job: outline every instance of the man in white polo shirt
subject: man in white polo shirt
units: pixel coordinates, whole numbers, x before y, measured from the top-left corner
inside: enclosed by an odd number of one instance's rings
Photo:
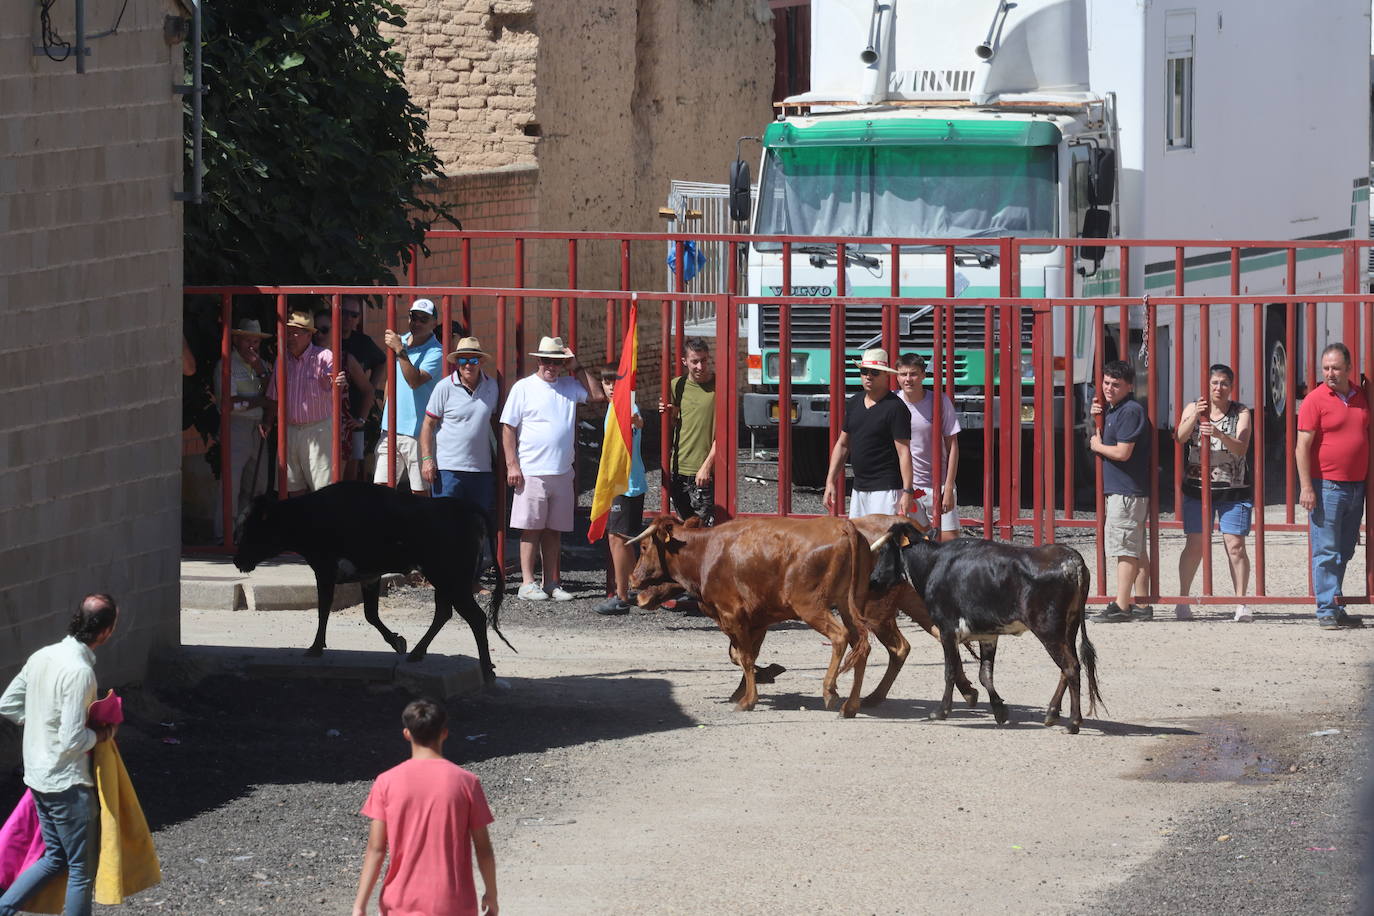
[[[500,417],[507,468],[507,482],[514,492],[510,526],[521,529],[520,556],[522,583],[517,595],[523,600],[570,600],[573,596],[562,588],[560,578],[560,532],[572,531],[576,497],[573,478],[574,438],[577,405],[590,399],[591,385],[586,373],[573,363],[574,355],[560,337],[542,337],[538,350],[530,354],[539,359],[535,372],[513,384]],[[535,581],[536,558],[541,562],[543,587]],[[570,375],[563,375],[564,367],[570,367]]]
[[[34,653],[0,698],[0,715],[24,727],[23,740],[24,782],[32,791],[45,848],[41,858],[20,874],[0,899],[0,916],[19,913],[28,899],[54,877],[67,872],[67,887],[64,914],[89,916],[92,908],[93,882],[99,847],[99,817],[89,752],[97,742],[113,738],[117,725],[87,727],[88,708],[97,697],[94,650],[107,642],[115,629],[119,610],[110,595],[87,595],[69,624],[69,636]]]

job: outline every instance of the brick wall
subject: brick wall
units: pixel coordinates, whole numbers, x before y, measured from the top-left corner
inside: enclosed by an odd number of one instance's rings
[[[81,595],[95,590],[112,592],[122,607],[119,633],[98,655],[102,685],[141,679],[150,649],[179,641],[179,480],[182,205],[172,199],[182,180],[182,104],[170,89],[181,77],[182,47],[163,40],[164,17],[181,9],[173,2],[130,2],[116,34],[91,43],[85,75],[76,74],[74,57],[60,63],[30,53],[40,43],[37,6],[32,0],[0,0],[0,303],[0,552],[0,682],[7,683],[30,652],[60,638]],[[72,38],[72,4],[55,5],[51,24],[64,38]],[[88,32],[108,29],[107,19],[88,19]]]

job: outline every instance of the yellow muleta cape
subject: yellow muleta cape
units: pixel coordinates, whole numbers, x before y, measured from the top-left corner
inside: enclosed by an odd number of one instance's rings
[[[161,882],[160,865],[146,820],[115,742],[110,740],[97,743],[92,753],[93,776],[98,790],[101,828],[99,857],[94,887],[94,902],[104,905],[118,905],[127,897]],[[66,890],[66,876],[64,872],[50,881],[24,904],[24,912],[58,914],[62,912]]]

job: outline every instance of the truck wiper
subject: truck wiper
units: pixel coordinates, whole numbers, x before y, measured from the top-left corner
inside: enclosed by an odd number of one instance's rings
[[[809,261],[812,266],[821,269],[828,267],[827,255],[831,260],[835,259],[838,246],[834,244],[825,244],[821,245],[803,245],[793,246],[792,250],[810,255]],[[851,249],[846,248],[845,253],[846,262],[857,264],[872,269],[877,269],[880,265],[878,258]]]
[[[970,246],[953,246],[955,263],[965,267],[969,259],[984,269],[989,269],[998,265],[999,259],[996,254],[982,249]],[[908,251],[923,252],[944,251],[947,246],[939,245],[931,245],[927,246],[918,246],[902,249]]]

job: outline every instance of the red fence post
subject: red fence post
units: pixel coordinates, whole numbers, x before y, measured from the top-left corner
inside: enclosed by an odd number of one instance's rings
[[[232,340],[232,294],[226,293],[221,295],[220,392],[218,407],[220,414],[220,453],[221,510],[223,545],[226,549],[233,549],[233,526],[237,508],[233,503],[235,473],[232,464],[232,434],[230,417],[236,393],[232,380],[231,354]]]
[[[277,354],[276,367],[278,448],[277,452],[278,474],[278,494],[280,499],[285,499],[289,495],[287,468],[288,440],[288,414],[286,401],[287,383],[286,375],[287,369],[286,323],[287,319],[287,295],[278,293],[277,300],[278,325],[277,330]]]
[[[397,385],[398,358],[395,352],[388,348],[387,357],[386,397],[385,413],[387,429],[386,433],[388,450],[387,486],[396,488],[397,434],[398,412],[396,403],[398,384]],[[386,298],[386,329],[396,331],[396,307],[395,294],[388,294]]]
[[[343,457],[342,442],[343,433],[342,404],[348,388],[341,389],[331,380],[331,445],[330,458],[331,462],[330,479],[331,483],[338,483],[342,478]],[[341,372],[346,373],[345,357],[342,351],[341,308],[341,295],[335,292],[331,297],[331,315],[330,342],[333,370],[336,376]]]
[[[505,559],[507,506],[507,466],[516,457],[506,454],[504,447],[504,434],[498,419],[499,414],[492,419],[496,426],[499,460],[494,466],[496,481],[496,489],[494,511],[497,533],[496,560],[498,573],[504,580],[506,573]],[[497,296],[496,301],[496,320],[495,373],[500,395],[500,403],[504,405],[510,387],[506,370],[508,362],[506,296]]]
[[[1265,483],[1266,479],[1265,456],[1266,429],[1264,400],[1266,369],[1264,361],[1265,336],[1264,332],[1264,306],[1258,302],[1253,305],[1254,326],[1253,343],[1254,380],[1257,394],[1254,399],[1255,406],[1252,410],[1252,425],[1251,446],[1254,451],[1253,501],[1255,506],[1255,562],[1254,567],[1255,595],[1265,596]]]
[[[791,479],[793,433],[791,387],[791,303],[783,302],[778,309],[779,348],[778,443],[778,481],[777,500],[779,515],[790,515],[792,510]],[[791,294],[791,243],[783,242],[782,247],[782,295],[788,298]]]

